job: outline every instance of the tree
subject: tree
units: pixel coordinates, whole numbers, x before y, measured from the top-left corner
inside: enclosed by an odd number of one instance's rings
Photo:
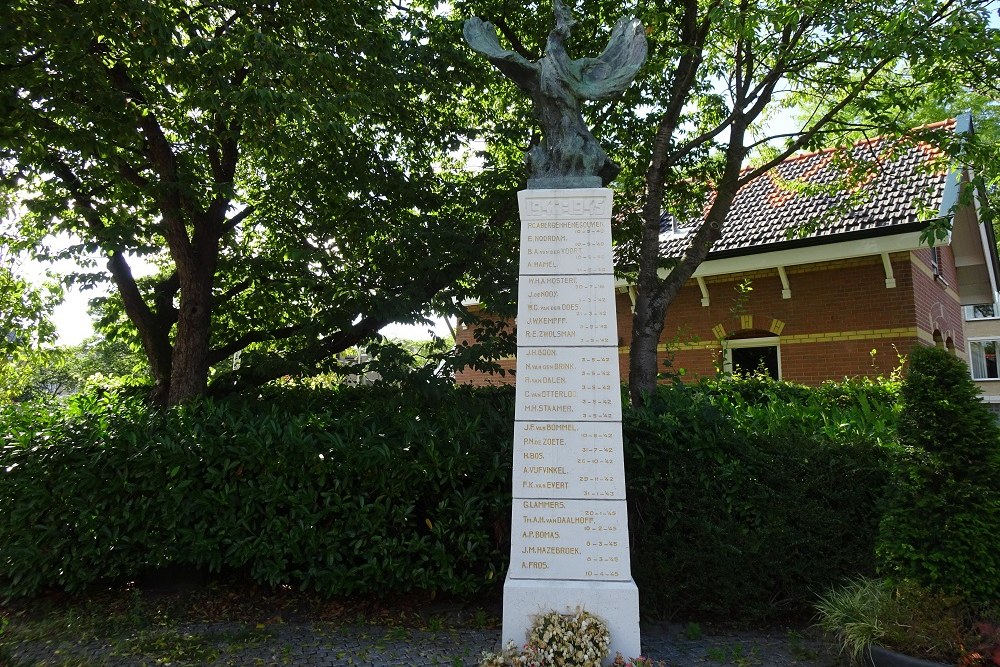
[[[104,256],[108,267],[70,278],[85,284],[110,279],[117,296],[102,304],[104,329],[112,336],[134,336],[148,359],[156,401],[172,405],[208,391],[222,394],[288,374],[314,372],[339,351],[370,339],[389,321],[418,321],[432,308],[455,310],[475,277],[508,260],[511,228],[503,223],[510,170],[476,176],[462,171],[453,153],[468,134],[469,119],[489,116],[482,99],[455,94],[478,76],[460,47],[459,26],[443,22],[431,3],[349,0],[284,3],[248,0],[202,3],[191,0],[15,0],[0,7],[0,114],[0,176],[9,215],[18,200],[30,211],[20,218],[20,245],[46,256],[45,235],[67,231],[81,240],[65,254]],[[152,278],[136,279],[130,263],[135,256],[155,263],[161,270]],[[472,201],[487,201],[495,219],[466,207]],[[219,364],[241,351],[239,369]]]
[[[19,365],[20,389],[15,400],[27,400],[37,398],[55,398],[78,392],[89,382],[99,377],[102,382],[133,385],[140,384],[146,369],[145,359],[140,352],[131,349],[122,341],[109,341],[98,335],[89,338],[78,345],[47,348],[43,354],[22,361]]]
[[[974,603],[994,602],[1000,594],[1000,554],[991,544],[1000,527],[1000,433],[994,416],[980,398],[980,391],[971,378],[967,365],[944,350],[931,347],[916,347],[910,354],[908,373],[901,389],[902,408],[897,435],[906,455],[900,460],[900,471],[888,493],[876,551],[879,566],[889,575],[965,596]]]
[[[961,71],[959,76],[950,76],[942,86],[940,81],[917,81],[905,71],[894,71],[887,74],[895,88],[910,88],[916,92],[906,105],[899,106],[889,103],[878,109],[883,116],[894,114],[900,127],[917,127],[968,114],[972,121],[972,132],[962,136],[947,135],[936,137],[954,167],[969,167],[970,185],[966,192],[967,197],[975,190],[984,206],[980,209],[981,222],[997,224],[996,208],[992,203],[1000,183],[1000,88],[995,75],[995,66],[982,64],[974,69]],[[877,118],[872,118],[868,109],[851,104],[845,110],[855,126],[862,129],[877,126]],[[814,109],[800,110],[800,120],[804,120]],[[860,133],[856,133],[859,140],[866,137]]]
[[[973,167],[974,185],[979,188],[985,221],[990,220],[997,226],[995,199],[1000,183],[1000,85],[994,80],[988,85],[978,85],[974,88],[965,88],[938,98],[928,96],[920,106],[907,116],[912,124],[930,123],[937,119],[952,117],[965,113],[971,113],[974,131],[973,136],[968,138],[961,147],[960,158]]]
[[[989,2],[772,2],[707,3],[687,0],[667,16],[667,33],[654,32],[669,58],[660,89],[658,120],[645,179],[636,303],[630,363],[630,392],[634,402],[654,390],[656,379],[656,348],[670,303],[721,235],[727,214],[740,187],[758,177],[800,149],[817,148],[853,131],[902,134],[898,108],[913,108],[920,100],[910,85],[899,85],[895,72],[904,68],[913,81],[930,82],[941,89],[956,82],[950,68],[976,70],[975,57],[986,45],[998,43],[996,31],[989,30],[986,12]],[[680,217],[691,217],[691,204],[707,201],[697,185],[691,185],[691,176],[699,176],[712,185],[714,197],[682,256],[666,266],[659,252],[660,221],[664,209]],[[770,142],[761,126],[769,111],[791,103],[810,106],[813,111],[803,124],[763,156],[744,170],[749,152]],[[851,108],[866,109],[868,124],[859,127],[849,113]],[[660,268],[671,269],[664,279],[657,274]],[[711,79],[722,80],[721,92]]]
[[[898,134],[909,128],[899,110],[917,108],[928,85],[938,94],[960,87],[965,73],[981,75],[996,63],[992,56],[1000,43],[987,18],[996,0],[859,0],[847,2],[832,0],[683,0],[676,2],[636,2],[633,11],[646,27],[650,54],[637,82],[618,99],[586,109],[588,120],[623,169],[618,179],[619,216],[628,223],[618,230],[620,271],[637,285],[630,359],[630,395],[636,404],[653,391],[657,380],[656,351],[671,302],[721,236],[727,214],[739,189],[798,151],[833,145],[855,133]],[[494,23],[514,51],[531,60],[537,57],[546,27],[535,17],[519,18],[505,4],[482,1],[460,9]],[[587,53],[600,43],[614,17],[628,11],[619,4],[593,0],[579,10],[578,49]],[[697,222],[681,257],[664,257],[659,243],[663,214]],[[767,132],[768,120],[790,108],[808,109],[803,121],[791,131]],[[857,109],[864,109],[864,122],[858,122]]]
[[[13,260],[4,247],[0,244],[0,404],[21,394],[27,380],[22,370],[26,364],[37,363],[45,357],[44,346],[55,339],[55,329],[50,319],[52,310],[62,294],[53,284],[39,289],[15,274]]]

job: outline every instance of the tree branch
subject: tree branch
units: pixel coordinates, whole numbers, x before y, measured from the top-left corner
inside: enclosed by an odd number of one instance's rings
[[[254,213],[256,209],[253,205],[248,205],[241,211],[223,223],[221,236],[225,236],[248,217]]]
[[[507,40],[510,44],[513,50],[524,58],[533,62],[539,59],[538,54],[534,54],[527,50],[527,49],[517,35],[510,27],[502,16],[497,16],[492,19],[492,23],[498,28],[500,32]]]
[[[141,105],[143,110],[133,114],[143,134],[148,158],[159,179],[158,200],[164,222],[165,236],[174,252],[175,261],[188,263],[192,261],[191,242],[187,233],[186,217],[196,218],[199,211],[198,204],[182,194],[177,158],[145,94],[133,81],[126,67],[120,61],[109,67],[101,57],[109,55],[107,47],[94,38],[91,47],[91,52],[115,89],[123,96],[122,102],[125,108],[134,112]]]
[[[658,279],[655,269],[645,271],[641,267],[656,267],[659,250],[659,222],[663,200],[666,171],[672,162],[678,159],[676,150],[671,152],[671,144],[685,104],[704,57],[705,41],[712,25],[711,17],[718,3],[713,3],[699,21],[698,0],[684,0],[684,11],[681,21],[681,45],[682,53],[675,69],[665,110],[660,120],[654,140],[651,159],[645,175],[646,191],[642,215],[644,221],[640,246],[640,290],[649,289]],[[723,131],[720,126],[715,132]]]
[[[896,58],[892,56],[887,56],[867,73],[855,87],[836,104],[832,107],[814,124],[813,129],[804,132],[785,149],[763,164],[744,173],[740,179],[740,186],[751,181],[782,162],[793,154],[803,146],[815,135],[818,130],[827,124],[841,111],[845,108],[864,90],[868,83],[890,63]]]
[[[29,66],[37,62],[43,58],[45,53],[42,49],[37,52],[24,58],[8,63],[0,63],[0,72],[5,72]]]
[[[220,378],[210,386],[209,393],[215,395],[225,395],[287,375],[314,369],[318,363],[349,347],[362,343],[374,336],[380,329],[398,319],[395,315],[376,316],[368,314],[356,323],[323,339],[318,345],[301,349],[287,356],[284,363],[273,363],[263,367],[241,369]],[[430,302],[437,293],[457,280],[472,265],[479,261],[479,257],[471,256],[459,261],[447,264],[428,281],[413,285],[413,292],[406,295],[409,302],[424,304]],[[252,332],[210,353],[214,364],[255,342],[275,340],[274,336],[281,334],[286,338],[306,330],[307,323],[263,332]],[[516,197],[510,197],[490,218],[484,225],[485,229],[495,228],[516,209]],[[470,246],[484,250],[488,247],[486,232],[480,232],[470,242]]]
[[[177,321],[178,311],[174,306],[174,298],[180,288],[179,274],[175,270],[171,275],[154,286],[154,302],[157,321],[161,327],[167,330]]]
[[[254,281],[250,278],[246,278],[230,287],[229,289],[213,298],[216,303],[223,303],[230,300],[248,289],[252,286]]]
[[[269,330],[255,331],[244,334],[227,344],[209,351],[209,363],[213,365],[230,357],[254,343],[265,342],[280,340],[290,337],[306,329],[306,324],[298,324]]]
[[[138,170],[124,159],[119,156],[115,156],[113,160],[118,169],[120,175],[127,181],[141,190],[145,190],[149,185],[149,180],[143,176]]]

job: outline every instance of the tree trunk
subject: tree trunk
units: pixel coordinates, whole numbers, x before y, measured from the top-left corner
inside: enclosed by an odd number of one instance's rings
[[[664,318],[655,312],[651,305],[651,300],[646,294],[639,292],[636,301],[629,359],[629,393],[631,401],[634,406],[642,405],[645,400],[656,391],[658,370],[657,365],[657,348],[664,326]]]
[[[171,367],[170,384],[167,405],[175,405],[203,394],[206,390],[209,367],[212,303],[211,299],[213,279],[212,273],[198,270],[197,275],[181,282],[180,303]]]
[[[646,174],[647,191],[643,211],[643,229],[640,250],[636,305],[633,321],[632,347],[630,353],[629,395],[633,405],[639,405],[657,390],[657,348],[665,323],[668,308],[684,285],[688,281],[722,235],[723,226],[741,185],[740,178],[742,161],[745,156],[744,141],[746,125],[743,119],[736,119],[730,125],[730,141],[722,174],[715,192],[715,197],[702,223],[694,233],[689,245],[676,265],[662,281],[658,274],[660,262],[660,227],[668,151],[669,124],[662,129],[654,143],[653,158]]]
[[[664,327],[668,309],[680,290],[706,258],[714,243],[721,238],[721,231],[739,187],[737,170],[734,175],[718,188],[716,197],[704,221],[695,233],[681,260],[664,279],[658,279],[656,262],[648,262],[640,268],[637,299],[633,321],[632,347],[630,353],[629,393],[633,405],[641,405],[645,398],[655,392],[657,381],[657,347]],[[656,246],[658,252],[659,240],[657,235]]]
[[[189,246],[175,256],[180,293],[180,306],[177,316],[177,323],[172,356],[170,389],[167,405],[175,405],[205,394],[211,359],[211,337],[212,315],[214,303],[213,291],[219,251],[219,233],[222,227],[217,221],[200,218],[195,220],[193,237]]]

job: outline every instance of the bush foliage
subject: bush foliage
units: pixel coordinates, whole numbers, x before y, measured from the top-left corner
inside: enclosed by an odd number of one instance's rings
[[[502,582],[508,556],[513,390],[407,385],[328,389],[274,388],[252,399],[199,402],[159,412],[122,393],[93,391],[58,405],[9,405],[0,416],[0,597],[32,595],[49,587],[75,591],[97,582],[121,582],[168,564],[238,571],[265,585],[287,584],[327,595],[399,593],[415,589],[463,594],[493,588]],[[646,611],[759,620],[807,609],[814,594],[844,576],[871,572],[879,503],[894,453],[894,395],[891,385],[846,383],[813,389],[753,378],[662,387],[653,403],[624,413],[633,570]]]
[[[873,549],[880,514],[879,505],[893,465],[894,397],[892,386],[865,382],[851,382],[812,389],[751,376],[660,390],[656,402],[631,414],[624,425],[633,547],[632,562],[644,609],[662,615],[767,620],[807,613],[815,594],[846,576],[873,572]]]
[[[902,406],[898,439],[907,451],[893,490],[891,506],[882,520],[877,554],[883,570],[894,577],[910,578],[926,586],[967,596],[971,601],[994,602],[1000,599],[1000,550],[997,546],[1000,529],[1000,430],[993,416],[978,398],[978,391],[964,363],[937,347],[913,350],[908,373],[901,392]]]
[[[7,433],[0,458],[0,595],[30,595],[50,586],[73,591],[99,580],[121,581],[169,564],[240,570],[265,585],[288,584],[330,595],[423,589],[465,594],[496,578],[504,557],[495,527],[509,517],[510,395],[495,392],[390,390],[364,387],[326,392],[284,389],[243,403],[202,401],[160,413],[113,393],[75,396],[63,409],[9,408],[3,417]]]

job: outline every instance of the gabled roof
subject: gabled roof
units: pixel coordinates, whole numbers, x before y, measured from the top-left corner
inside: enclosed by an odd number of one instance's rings
[[[714,259],[910,231],[922,228],[921,208],[940,215],[948,176],[939,150],[924,142],[903,142],[898,139],[879,138],[858,142],[851,147],[830,149],[792,157],[742,187],[738,193],[725,223],[722,237],[713,247],[708,259]],[[678,256],[687,243],[688,227],[680,226],[665,214],[661,239],[666,256]],[[954,130],[957,121],[949,120],[922,128]],[[845,186],[847,169],[855,169],[859,179],[852,187]],[[872,166],[861,171],[866,162]]]
[[[977,197],[959,206],[959,191],[971,178],[967,168],[950,170],[941,151],[925,142],[914,141],[915,135],[908,138],[878,138],[843,147],[792,157],[742,187],[735,198],[720,239],[695,271],[694,278],[779,267],[835,260],[880,254],[888,268],[888,254],[927,248],[922,233],[931,219],[950,218],[950,233],[936,245],[951,245],[958,274],[957,292],[963,305],[993,302],[997,291],[1000,265],[993,228],[980,222]],[[661,251],[664,256],[679,257],[688,244],[693,225],[683,226],[666,213],[661,221]],[[967,115],[916,129],[954,132],[958,136],[972,131],[971,115]],[[844,178],[853,169],[857,179]],[[887,268],[887,286],[892,282]]]

